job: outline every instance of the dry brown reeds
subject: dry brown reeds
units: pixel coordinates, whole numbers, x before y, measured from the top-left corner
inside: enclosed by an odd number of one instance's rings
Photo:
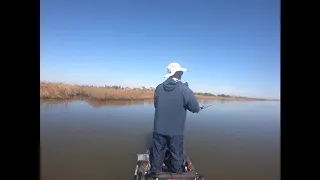
[[[118,89],[105,87],[83,86],[73,85],[58,83],[54,83],[40,82],[40,98],[49,99],[69,99],[77,96],[81,96],[96,100],[135,100],[152,99],[154,91],[152,90],[128,89],[120,88]]]
[[[40,82],[40,98],[45,99],[58,99],[62,100],[71,99],[75,97],[84,97],[93,100],[153,100],[154,90],[153,88],[148,89],[144,88],[137,89],[139,88],[132,89],[128,88],[122,88],[118,86],[107,87],[85,86],[73,85],[60,83]],[[264,99],[244,98],[239,98],[215,96],[196,95],[196,99],[206,99],[229,100],[262,100]]]

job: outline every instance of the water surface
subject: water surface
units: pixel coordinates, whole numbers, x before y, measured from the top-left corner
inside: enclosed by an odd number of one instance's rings
[[[62,101],[49,100],[40,102],[41,127],[40,131],[41,139],[41,180],[48,180],[125,180],[131,179],[134,172],[136,154],[144,152],[150,143],[150,137],[152,132],[154,109],[153,104],[149,102],[138,102],[118,101],[114,102],[82,101]],[[214,105],[197,114],[188,113],[187,117],[185,141],[185,148],[197,170],[204,175],[206,180],[280,180],[280,102],[272,101],[262,101],[242,102],[220,101],[200,100],[201,105],[212,104]]]

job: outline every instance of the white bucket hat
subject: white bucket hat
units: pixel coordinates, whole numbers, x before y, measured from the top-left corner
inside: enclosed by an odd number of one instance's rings
[[[179,65],[181,64],[176,63],[172,62],[174,63],[170,63],[167,67],[168,71],[168,74],[167,74],[163,77],[168,78],[173,75],[178,71],[186,72],[188,70],[185,68],[183,68]]]

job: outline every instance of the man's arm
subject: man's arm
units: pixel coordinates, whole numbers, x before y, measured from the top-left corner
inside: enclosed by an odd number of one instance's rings
[[[188,86],[184,86],[182,89],[185,102],[185,106],[190,112],[194,113],[199,112],[200,108],[199,104],[193,92]]]
[[[158,91],[159,85],[158,85],[155,90],[154,95],[154,106],[156,109],[157,103],[156,105],[158,96]]]
[[[157,100],[156,91],[155,89],[154,96],[154,106],[156,109],[156,102]]]

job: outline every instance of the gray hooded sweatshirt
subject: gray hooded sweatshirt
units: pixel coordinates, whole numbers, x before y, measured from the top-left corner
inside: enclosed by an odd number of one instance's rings
[[[155,115],[154,120],[154,132],[164,135],[174,136],[175,135],[184,135],[185,124],[187,111],[188,110],[193,113],[199,112],[200,109],[198,101],[197,101],[193,92],[188,86],[187,83],[182,83],[181,81],[177,81],[169,77],[167,80],[157,86],[155,91],[154,98]]]

